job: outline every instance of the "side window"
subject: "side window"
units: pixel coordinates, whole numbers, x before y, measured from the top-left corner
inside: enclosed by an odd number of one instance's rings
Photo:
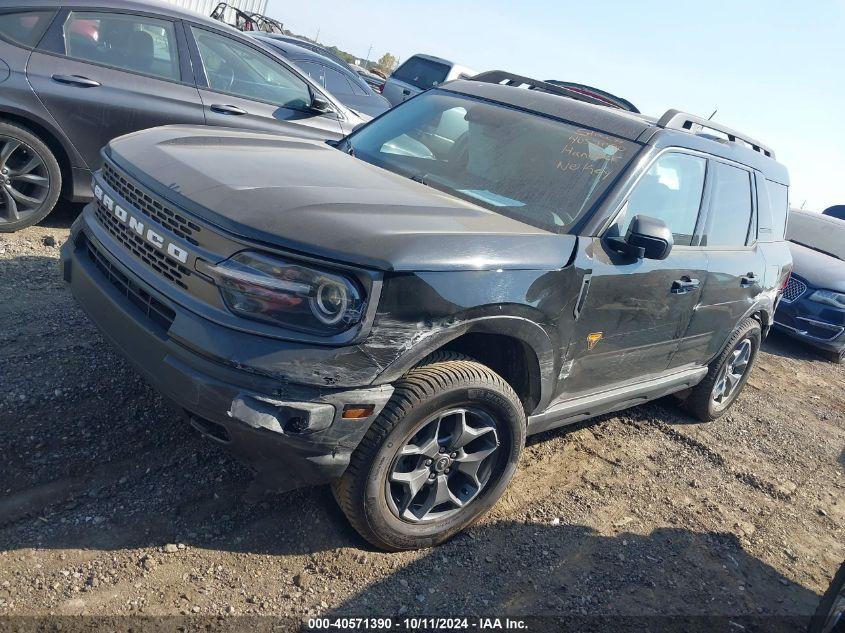
[[[630,195],[617,222],[619,235],[625,235],[632,218],[638,214],[663,220],[673,233],[675,244],[688,246],[692,244],[701,205],[707,162],[705,158],[681,153],[667,153],[657,159],[639,181]]]
[[[244,98],[267,102],[282,107],[297,109],[305,109],[310,105],[311,96],[308,84],[287,68],[266,55],[244,44],[225,36],[192,27],[192,31],[196,40],[208,85],[211,90],[233,94]]]
[[[359,78],[349,80],[352,87],[352,94],[363,96],[368,96],[369,94],[366,84],[363,79]]]
[[[714,181],[713,191],[710,204],[711,210],[707,225],[702,236],[702,245],[711,246],[742,246],[747,245],[752,218],[752,198],[750,173],[746,170],[722,163],[713,161]]]
[[[21,45],[32,47],[37,44],[46,30],[54,14],[54,11],[29,11],[25,12],[8,13],[0,15],[0,36]]]
[[[180,80],[180,75],[174,24],[170,21],[128,14],[85,12],[73,11],[68,17],[63,27],[66,54],[70,57],[170,80]]]
[[[324,67],[320,64],[314,62],[304,61],[295,61],[295,64],[308,76],[314,81],[323,87],[326,87],[325,76],[323,71]]]
[[[352,87],[348,79],[339,72],[331,68],[325,68],[326,88],[334,94],[343,95],[349,95],[354,94]]]

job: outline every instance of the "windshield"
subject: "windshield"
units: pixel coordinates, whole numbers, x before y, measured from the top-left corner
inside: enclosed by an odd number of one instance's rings
[[[789,214],[787,233],[787,239],[793,242],[845,261],[845,221],[815,213],[795,210]]]
[[[570,124],[464,96],[435,90],[416,97],[371,123],[349,138],[342,147],[361,159],[537,227],[557,233],[567,232],[585,215],[630,162],[639,146],[632,142]]]

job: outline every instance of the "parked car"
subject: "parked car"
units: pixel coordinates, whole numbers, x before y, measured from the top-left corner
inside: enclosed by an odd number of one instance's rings
[[[845,220],[845,205],[834,205],[824,210],[824,215],[832,216],[841,220]]]
[[[9,179],[0,198],[0,231],[13,231],[38,222],[51,211],[60,195],[75,200],[90,199],[91,172],[101,165],[100,149],[114,136],[168,123],[203,124],[294,132],[322,139],[339,138],[363,120],[318,84],[249,37],[214,20],[164,4],[118,0],[40,0],[35,8],[30,1],[14,0],[0,8],[0,68],[8,68],[0,90],[0,154]]]
[[[437,86],[451,80],[471,77],[477,73],[473,70],[444,59],[424,54],[417,54],[410,57],[403,63],[386,79],[382,93],[389,102],[394,106],[423,91]]]
[[[276,38],[272,38],[261,35],[254,35],[255,39],[263,43],[293,63],[303,72],[338,99],[348,108],[365,117],[375,117],[389,109],[391,105],[384,97],[375,91],[355,72],[345,64],[341,65],[326,57],[312,51],[286,42]]]
[[[346,60],[331,49],[306,39],[282,34],[264,34],[277,41],[297,46],[313,52],[328,58],[343,67],[347,67],[358,74],[375,90],[381,93],[384,83],[384,79],[375,74],[353,64],[347,62]]]
[[[361,67],[353,66],[353,68],[361,77],[365,81],[376,91],[382,93],[386,80],[387,79],[377,72],[371,71]]]
[[[843,362],[845,358],[845,221],[818,213],[793,209],[789,216],[787,235],[794,263],[794,270],[783,295],[775,317],[775,324],[782,331],[809,344],[834,362]]]
[[[62,250],[64,276],[76,298],[103,332],[157,388],[184,408],[194,427],[252,464],[280,488],[332,482],[335,496],[354,527],[375,546],[391,550],[432,546],[457,533],[494,505],[514,474],[526,436],[677,392],[696,417],[710,421],[724,414],[742,391],[773,317],[777,297],[790,268],[790,255],[769,200],[788,185],[787,172],[765,145],[715,123],[673,110],[656,120],[634,115],[578,93],[566,98],[536,81],[537,92],[499,84],[504,73],[488,73],[425,92],[333,144],[247,131],[171,125],[115,139],[104,149],[104,168],[94,176],[96,201],[84,208]],[[397,150],[406,137],[429,149],[423,156]],[[692,133],[701,126],[718,130],[734,142]],[[430,134],[446,116],[451,137]]]

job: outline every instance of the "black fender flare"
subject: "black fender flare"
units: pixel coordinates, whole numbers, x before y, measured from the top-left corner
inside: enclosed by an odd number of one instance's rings
[[[761,314],[765,315],[765,320],[761,320],[762,338],[764,340],[771,329],[774,320],[775,304],[775,299],[767,295],[756,298],[754,303],[743,315],[737,322],[735,326],[725,337],[715,357],[722,351],[727,343],[736,331],[739,325],[748,318],[754,318],[756,314]],[[712,362],[713,358],[708,360],[707,364]]]
[[[555,331],[527,317],[504,315],[494,315],[473,318],[439,328],[433,328],[415,343],[405,349],[390,363],[386,366],[374,382],[381,383],[393,382],[426,357],[466,333],[481,333],[505,336],[521,341],[533,352],[537,360],[537,367],[528,370],[537,373],[531,378],[538,381],[540,398],[535,410],[543,410],[551,400],[560,368],[561,355],[554,351],[562,347]]]

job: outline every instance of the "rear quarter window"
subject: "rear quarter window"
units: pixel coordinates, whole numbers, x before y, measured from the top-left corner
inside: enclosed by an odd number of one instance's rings
[[[783,240],[786,233],[786,229],[789,205],[788,200],[788,187],[779,183],[767,180],[766,183],[769,196],[770,207],[772,216],[773,238],[776,241]]]
[[[15,43],[30,47],[34,47],[39,41],[49,25],[54,13],[53,11],[27,11],[23,12],[8,13],[0,15],[0,36]]]

